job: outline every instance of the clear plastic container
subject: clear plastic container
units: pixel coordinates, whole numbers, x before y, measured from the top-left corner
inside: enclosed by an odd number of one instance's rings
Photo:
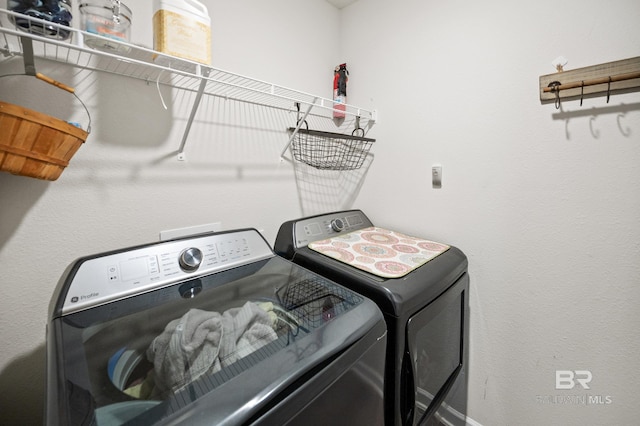
[[[130,39],[130,30],[132,19],[132,12],[124,3],[118,0],[95,0],[78,5],[81,15],[81,29],[86,32],[91,34],[95,34],[102,37],[93,37],[89,35],[85,35],[84,40],[85,44],[92,48],[109,51],[115,51],[119,52],[128,51],[129,47],[116,42],[123,42],[128,43]]]
[[[25,15],[30,18],[12,17],[11,19],[12,23],[21,30],[43,36],[60,40],[64,40],[70,37],[70,31],[50,24],[51,23],[63,26],[70,27],[72,19],[71,8],[71,0],[50,0],[46,1],[28,0],[7,0],[7,6],[10,11]],[[36,21],[31,18],[36,18],[45,22]]]

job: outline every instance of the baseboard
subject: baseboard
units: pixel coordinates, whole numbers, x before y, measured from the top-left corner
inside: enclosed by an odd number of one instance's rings
[[[440,409],[444,409],[449,414],[459,420],[464,422],[466,426],[483,426],[482,424],[467,416],[461,413],[449,405],[443,402]],[[440,423],[445,426],[455,426],[455,424],[450,421],[437,412],[435,415]]]

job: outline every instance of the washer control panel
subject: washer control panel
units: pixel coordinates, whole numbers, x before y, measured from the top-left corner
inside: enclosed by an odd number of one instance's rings
[[[87,257],[78,260],[74,265],[75,274],[67,276],[65,284],[67,290],[62,310],[63,314],[71,313],[139,293],[148,291],[194,277],[216,272],[274,256],[273,250],[255,228],[224,233],[202,235],[126,249],[119,252]]]
[[[361,211],[355,210],[343,212],[332,213],[299,220],[294,224],[294,236],[296,248],[305,247],[310,243],[316,241],[330,238],[341,233],[346,233],[373,226],[367,217]]]

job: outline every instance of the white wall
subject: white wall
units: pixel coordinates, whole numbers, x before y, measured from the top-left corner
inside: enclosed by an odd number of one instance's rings
[[[568,102],[557,112],[552,104],[541,105],[538,96],[538,76],[555,72],[550,62],[561,54],[569,59],[567,70],[640,55],[640,3],[634,0],[615,0],[606,4],[593,0],[519,2],[495,0],[481,2],[416,0],[360,0],[341,13],[345,60],[351,65],[350,96],[354,103],[372,102],[380,109],[380,122],[375,126],[376,156],[357,204],[378,224],[457,245],[469,256],[471,280],[471,365],[469,391],[469,416],[484,425],[603,425],[639,423],[636,386],[640,381],[640,313],[640,93],[612,97],[607,106],[605,98]],[[555,390],[555,370],[591,370],[593,377],[590,390]],[[611,405],[586,405],[538,403],[538,396],[611,396]],[[443,189],[431,189],[430,166],[436,162],[443,165]]]
[[[74,87],[90,109],[93,121],[92,132],[57,182],[48,182],[0,172],[0,388],[0,424],[41,424],[44,389],[45,333],[48,305],[54,289],[65,268],[77,257],[157,240],[159,231],[220,221],[225,229],[248,227],[262,228],[271,242],[281,222],[302,214],[294,172],[289,162],[280,162],[279,156],[287,141],[286,128],[295,124],[296,113],[273,110],[205,96],[187,145],[187,162],[177,162],[176,154],[194,94],[162,89],[170,110],[163,110],[154,84],[39,62],[37,70]],[[339,11],[323,0],[306,1],[302,8],[296,0],[246,0],[233,2],[212,0],[205,2],[212,18],[213,64],[217,67],[301,90],[330,96],[334,65],[338,63]],[[30,78],[0,78],[1,99],[86,124],[86,115],[70,95]],[[132,42],[151,47],[151,2],[130,2],[134,15]],[[20,58],[0,57],[0,74],[23,71]],[[309,33],[311,26],[320,30]]]
[[[483,2],[404,0],[391,2],[361,0],[339,12],[323,1],[207,1],[212,17],[214,66],[327,96],[333,66],[344,60],[350,67],[349,101],[380,110],[380,122],[373,127],[375,157],[356,203],[375,223],[459,246],[469,256],[472,281],[472,349],[468,414],[481,424],[637,424],[633,385],[640,382],[637,332],[640,273],[640,96],[636,94],[587,100],[581,110],[576,102],[565,103],[561,112],[538,102],[538,76],[553,72],[549,61],[564,53],[573,68],[638,56],[640,8],[636,0],[548,2],[521,4],[498,0]],[[365,176],[336,178],[332,189],[331,180],[277,161],[292,115],[206,98],[190,139],[185,164],[173,158],[189,108],[190,95],[169,90],[170,111],[161,110],[155,88],[139,82],[56,67],[44,67],[49,74],[77,87],[79,95],[90,105],[95,130],[59,180],[51,183],[0,173],[0,339],[0,410],[3,424],[40,423],[44,368],[44,333],[48,300],[64,268],[78,256],[155,240],[160,230],[221,220],[225,228],[256,226],[272,241],[280,222],[324,207],[328,210],[352,206]],[[593,371],[591,390],[558,391],[553,388],[556,369]],[[539,404],[537,396],[567,395],[611,395],[611,405]],[[136,2],[134,42],[150,44],[149,8]],[[430,165],[441,162],[445,176],[442,190],[430,189]],[[0,72],[19,70],[19,61],[0,57]],[[2,94],[24,102],[23,94],[2,86]],[[62,95],[55,90],[46,96],[54,111]]]

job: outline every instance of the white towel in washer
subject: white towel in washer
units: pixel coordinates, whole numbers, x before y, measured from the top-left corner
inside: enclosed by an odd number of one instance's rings
[[[147,357],[154,365],[157,386],[161,392],[168,390],[176,391],[206,373],[214,373],[278,338],[272,326],[272,320],[266,311],[252,302],[247,302],[243,307],[229,309],[222,314],[196,309],[192,309],[180,318],[170,322],[162,333],[154,339],[147,351]]]

